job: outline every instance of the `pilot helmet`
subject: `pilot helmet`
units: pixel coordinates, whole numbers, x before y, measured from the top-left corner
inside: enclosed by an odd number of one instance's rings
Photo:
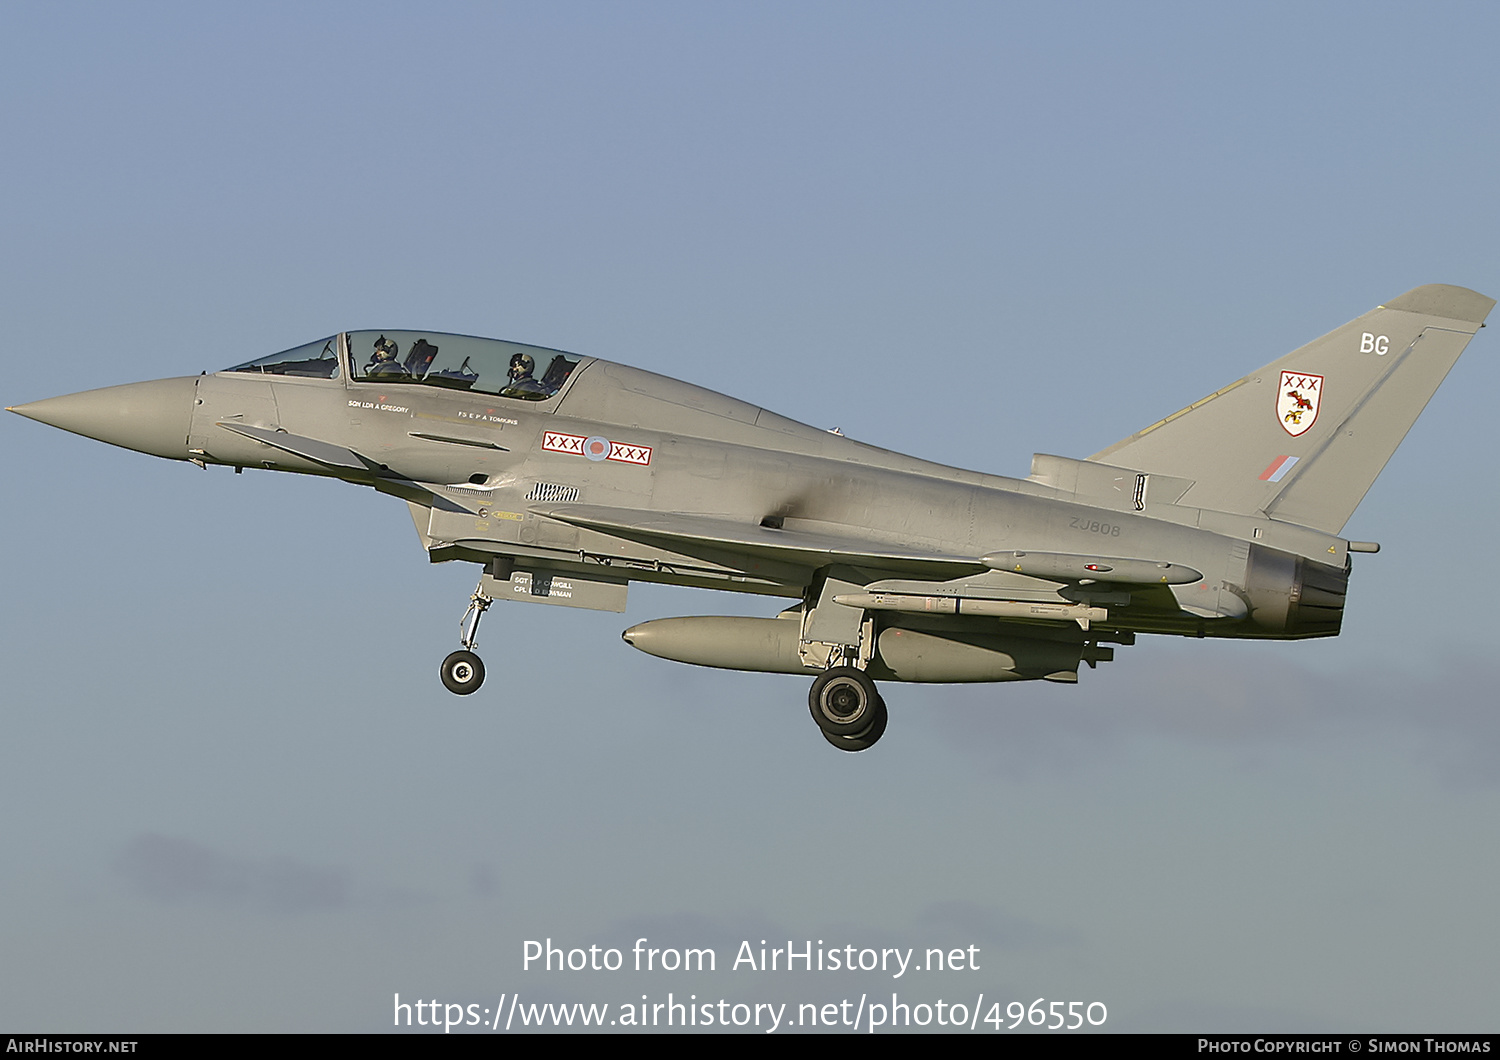
[[[533,357],[524,353],[517,353],[511,357],[509,375],[514,379],[526,377],[533,373],[535,362]]]
[[[380,362],[395,360],[400,352],[396,343],[382,335],[374,344],[374,360]]]

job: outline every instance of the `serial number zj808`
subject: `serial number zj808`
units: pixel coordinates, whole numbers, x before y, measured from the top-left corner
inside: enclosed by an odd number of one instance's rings
[[[1121,525],[1091,520],[1086,517],[1075,517],[1069,522],[1069,527],[1083,532],[1096,533],[1106,536],[1117,537],[1121,535]]]

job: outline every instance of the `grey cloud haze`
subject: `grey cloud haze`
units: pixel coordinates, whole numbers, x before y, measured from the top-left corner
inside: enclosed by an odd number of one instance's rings
[[[130,840],[113,860],[113,869],[133,891],[151,900],[169,903],[201,902],[279,914],[300,914],[341,908],[350,902],[350,883],[348,870],[306,864],[291,858],[248,859],[235,857],[189,839],[144,832]]]

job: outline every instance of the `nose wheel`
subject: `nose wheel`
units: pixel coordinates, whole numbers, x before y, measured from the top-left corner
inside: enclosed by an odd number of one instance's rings
[[[484,680],[485,672],[482,660],[473,652],[466,650],[460,650],[452,653],[444,659],[440,671],[442,683],[451,692],[458,695],[467,695],[477,690]]]
[[[461,650],[449,654],[443,661],[440,668],[440,675],[443,685],[451,692],[457,695],[468,695],[478,690],[484,680],[485,669],[482,661],[474,651],[480,620],[494,600],[483,592],[483,579],[471,596],[469,606],[462,621]]]

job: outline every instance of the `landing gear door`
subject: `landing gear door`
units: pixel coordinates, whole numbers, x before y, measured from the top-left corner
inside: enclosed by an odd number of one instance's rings
[[[557,605],[620,613],[625,611],[628,588],[627,581],[574,574],[524,570],[517,568],[508,580],[498,580],[487,574],[483,576],[480,592],[493,599]]]

